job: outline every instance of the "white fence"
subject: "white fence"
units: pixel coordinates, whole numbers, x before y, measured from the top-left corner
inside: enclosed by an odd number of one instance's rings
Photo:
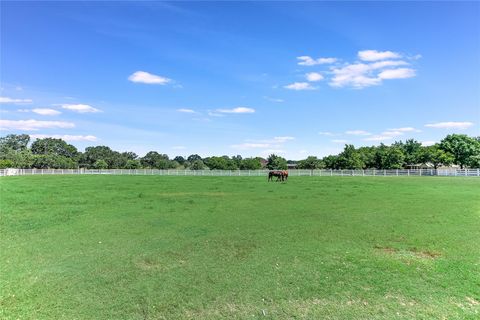
[[[147,169],[107,169],[103,170],[99,169],[0,169],[0,176],[37,175],[63,175],[61,174],[76,175],[103,174],[108,175],[149,175],[182,176],[266,176],[269,170],[169,170]],[[470,176],[480,177],[480,169],[404,169],[382,170],[371,169],[363,170],[299,170],[289,170],[289,176],[457,176],[461,177]]]

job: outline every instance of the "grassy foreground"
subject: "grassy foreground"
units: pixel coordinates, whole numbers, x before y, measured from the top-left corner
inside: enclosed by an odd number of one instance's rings
[[[264,177],[58,176],[30,176],[0,178],[0,319],[479,319],[480,312],[480,179],[427,177],[364,178],[360,177],[291,177],[287,183],[267,183]]]

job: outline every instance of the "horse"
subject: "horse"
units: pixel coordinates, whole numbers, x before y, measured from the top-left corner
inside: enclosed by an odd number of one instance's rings
[[[285,181],[288,177],[288,172],[284,170],[283,171],[277,170],[275,171],[269,171],[268,177],[268,181],[273,181],[273,177],[277,177],[277,180],[275,181]]]

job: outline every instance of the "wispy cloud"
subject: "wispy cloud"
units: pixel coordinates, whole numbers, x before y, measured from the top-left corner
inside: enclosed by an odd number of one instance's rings
[[[367,61],[375,61],[379,60],[392,59],[401,58],[401,55],[398,53],[390,51],[365,50],[358,52],[358,57],[360,60]]]
[[[33,100],[31,99],[15,99],[13,98],[0,96],[0,104],[26,104],[33,103]]]
[[[398,128],[388,129],[388,131],[392,131],[409,132],[421,132],[421,130],[411,127],[400,127],[402,128]]]
[[[334,76],[332,78],[329,84],[333,87],[340,87],[351,86],[355,88],[362,88],[377,85],[381,83],[381,80],[370,73],[372,69],[367,64],[359,63],[354,64],[349,64],[342,67],[335,67],[331,70]]]
[[[60,121],[45,121],[29,119],[30,120],[6,120],[0,119],[0,130],[18,130],[33,131],[41,129],[60,128],[71,128],[75,127],[75,123]]]
[[[382,62],[370,63],[372,64],[360,63],[348,64],[341,67],[335,67],[331,69],[333,76],[329,84],[333,87],[340,87],[351,86],[355,88],[361,88],[378,85],[382,84],[382,80],[401,79],[410,78],[416,76],[416,71],[411,68],[382,69],[389,66],[404,64],[409,64],[404,61],[380,61]]]
[[[372,63],[369,64],[369,66],[372,70],[379,69],[387,67],[392,67],[408,65],[411,64],[407,62],[402,60],[387,60],[385,61],[380,61]]]
[[[303,90],[316,90],[317,88],[312,86],[310,83],[306,82],[297,82],[284,86],[284,88],[292,90],[300,91]]]
[[[345,134],[352,135],[358,135],[362,136],[371,135],[371,133],[363,130],[348,130],[350,131],[346,131]]]
[[[404,67],[410,65],[415,58],[405,56],[397,52],[389,51],[364,50],[356,52],[359,59],[352,63],[335,64],[329,67],[329,71],[325,70],[321,72],[312,72],[305,75],[307,80],[311,82],[323,80],[327,75],[329,78],[329,85],[333,87],[352,87],[358,89],[382,84],[384,80],[412,78],[416,76],[416,70],[410,67]],[[321,58],[315,59],[310,56],[301,56],[296,58],[299,60],[298,64],[308,66],[323,64],[331,64],[337,62],[337,58]],[[294,90],[310,90],[317,89],[307,82],[297,82],[284,86],[284,88]]]
[[[294,140],[296,138],[289,136],[277,136],[279,137],[274,137],[273,140],[277,142],[282,143],[288,141]]]
[[[186,113],[195,113],[197,112],[193,110],[193,109],[181,108],[176,110],[177,112]]]
[[[401,79],[414,77],[416,75],[416,71],[414,69],[408,68],[400,68],[396,69],[388,69],[383,71],[378,74],[378,78],[383,79]]]
[[[68,110],[79,113],[94,113],[101,112],[101,110],[95,108],[89,105],[85,104],[62,104],[61,107]]]
[[[53,109],[45,108],[35,108],[31,110],[32,112],[40,115],[51,116],[57,115],[61,114],[61,112],[57,110]]]
[[[281,103],[285,101],[283,99],[268,97],[269,96],[264,96],[263,98],[269,101]]]
[[[335,134],[331,132],[326,132],[322,131],[317,133],[320,135],[329,136],[334,136]]]
[[[298,65],[308,66],[312,66],[322,64],[331,64],[336,62],[338,60],[335,58],[319,58],[315,59],[309,56],[300,56],[296,59],[299,60]]]
[[[216,112],[223,113],[241,114],[246,113],[254,113],[255,111],[255,109],[246,107],[235,107],[237,108],[227,109],[217,109]]]
[[[332,140],[331,141],[331,142],[336,143],[343,143],[341,144],[345,143],[348,143],[349,141],[350,140],[340,139],[334,139]]]
[[[142,71],[137,71],[128,77],[128,81],[129,80],[136,83],[153,84],[165,85],[171,82],[172,80],[166,77],[161,76],[152,74],[148,72]]]
[[[39,134],[34,134],[29,136],[33,139],[40,139],[49,138],[62,139],[66,141],[96,141],[99,139],[95,136],[91,135],[61,135],[55,134],[57,135]]]
[[[208,114],[208,116],[215,117],[223,117],[226,115],[221,113],[209,111]]]
[[[463,130],[473,126],[474,123],[470,122],[440,122],[436,123],[426,124],[425,127],[435,128],[446,129],[456,129]]]
[[[366,141],[382,141],[391,140],[393,137],[389,135],[375,135],[373,136],[368,137],[362,140]]]
[[[383,132],[382,131],[381,136],[386,136],[395,137],[403,135],[405,133],[402,131],[398,131],[388,130]]]
[[[310,72],[312,73],[308,73],[305,75],[307,80],[311,82],[313,82],[320,81],[324,79],[324,76],[322,74],[315,72]]]

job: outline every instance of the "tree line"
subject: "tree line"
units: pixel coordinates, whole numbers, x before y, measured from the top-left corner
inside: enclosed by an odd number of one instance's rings
[[[295,164],[298,169],[392,169],[411,168],[415,166],[428,164],[435,168],[443,166],[457,165],[461,167],[480,168],[480,137],[471,137],[461,134],[452,134],[445,137],[441,142],[431,146],[424,146],[419,142],[413,139],[398,141],[390,145],[381,144],[377,146],[363,147],[356,148],[350,144],[345,145],[344,149],[339,155],[331,155],[321,158],[310,156],[305,159],[298,161],[287,160],[280,156],[273,154],[266,159],[259,157],[243,158],[239,155],[233,156],[213,156],[203,158],[197,154],[193,154],[187,157],[177,156],[172,159],[166,154],[162,154],[156,151],[151,151],[141,158],[133,152],[117,152],[106,146],[94,146],[88,147],[82,152],[78,151],[76,147],[61,139],[51,138],[37,139],[30,144],[30,136],[25,134],[11,134],[0,138],[0,168],[73,169],[77,168],[100,169],[138,169],[142,168],[161,169],[181,169],[200,170],[204,169],[219,170],[253,170],[265,168],[270,169],[287,169],[288,164]]]

